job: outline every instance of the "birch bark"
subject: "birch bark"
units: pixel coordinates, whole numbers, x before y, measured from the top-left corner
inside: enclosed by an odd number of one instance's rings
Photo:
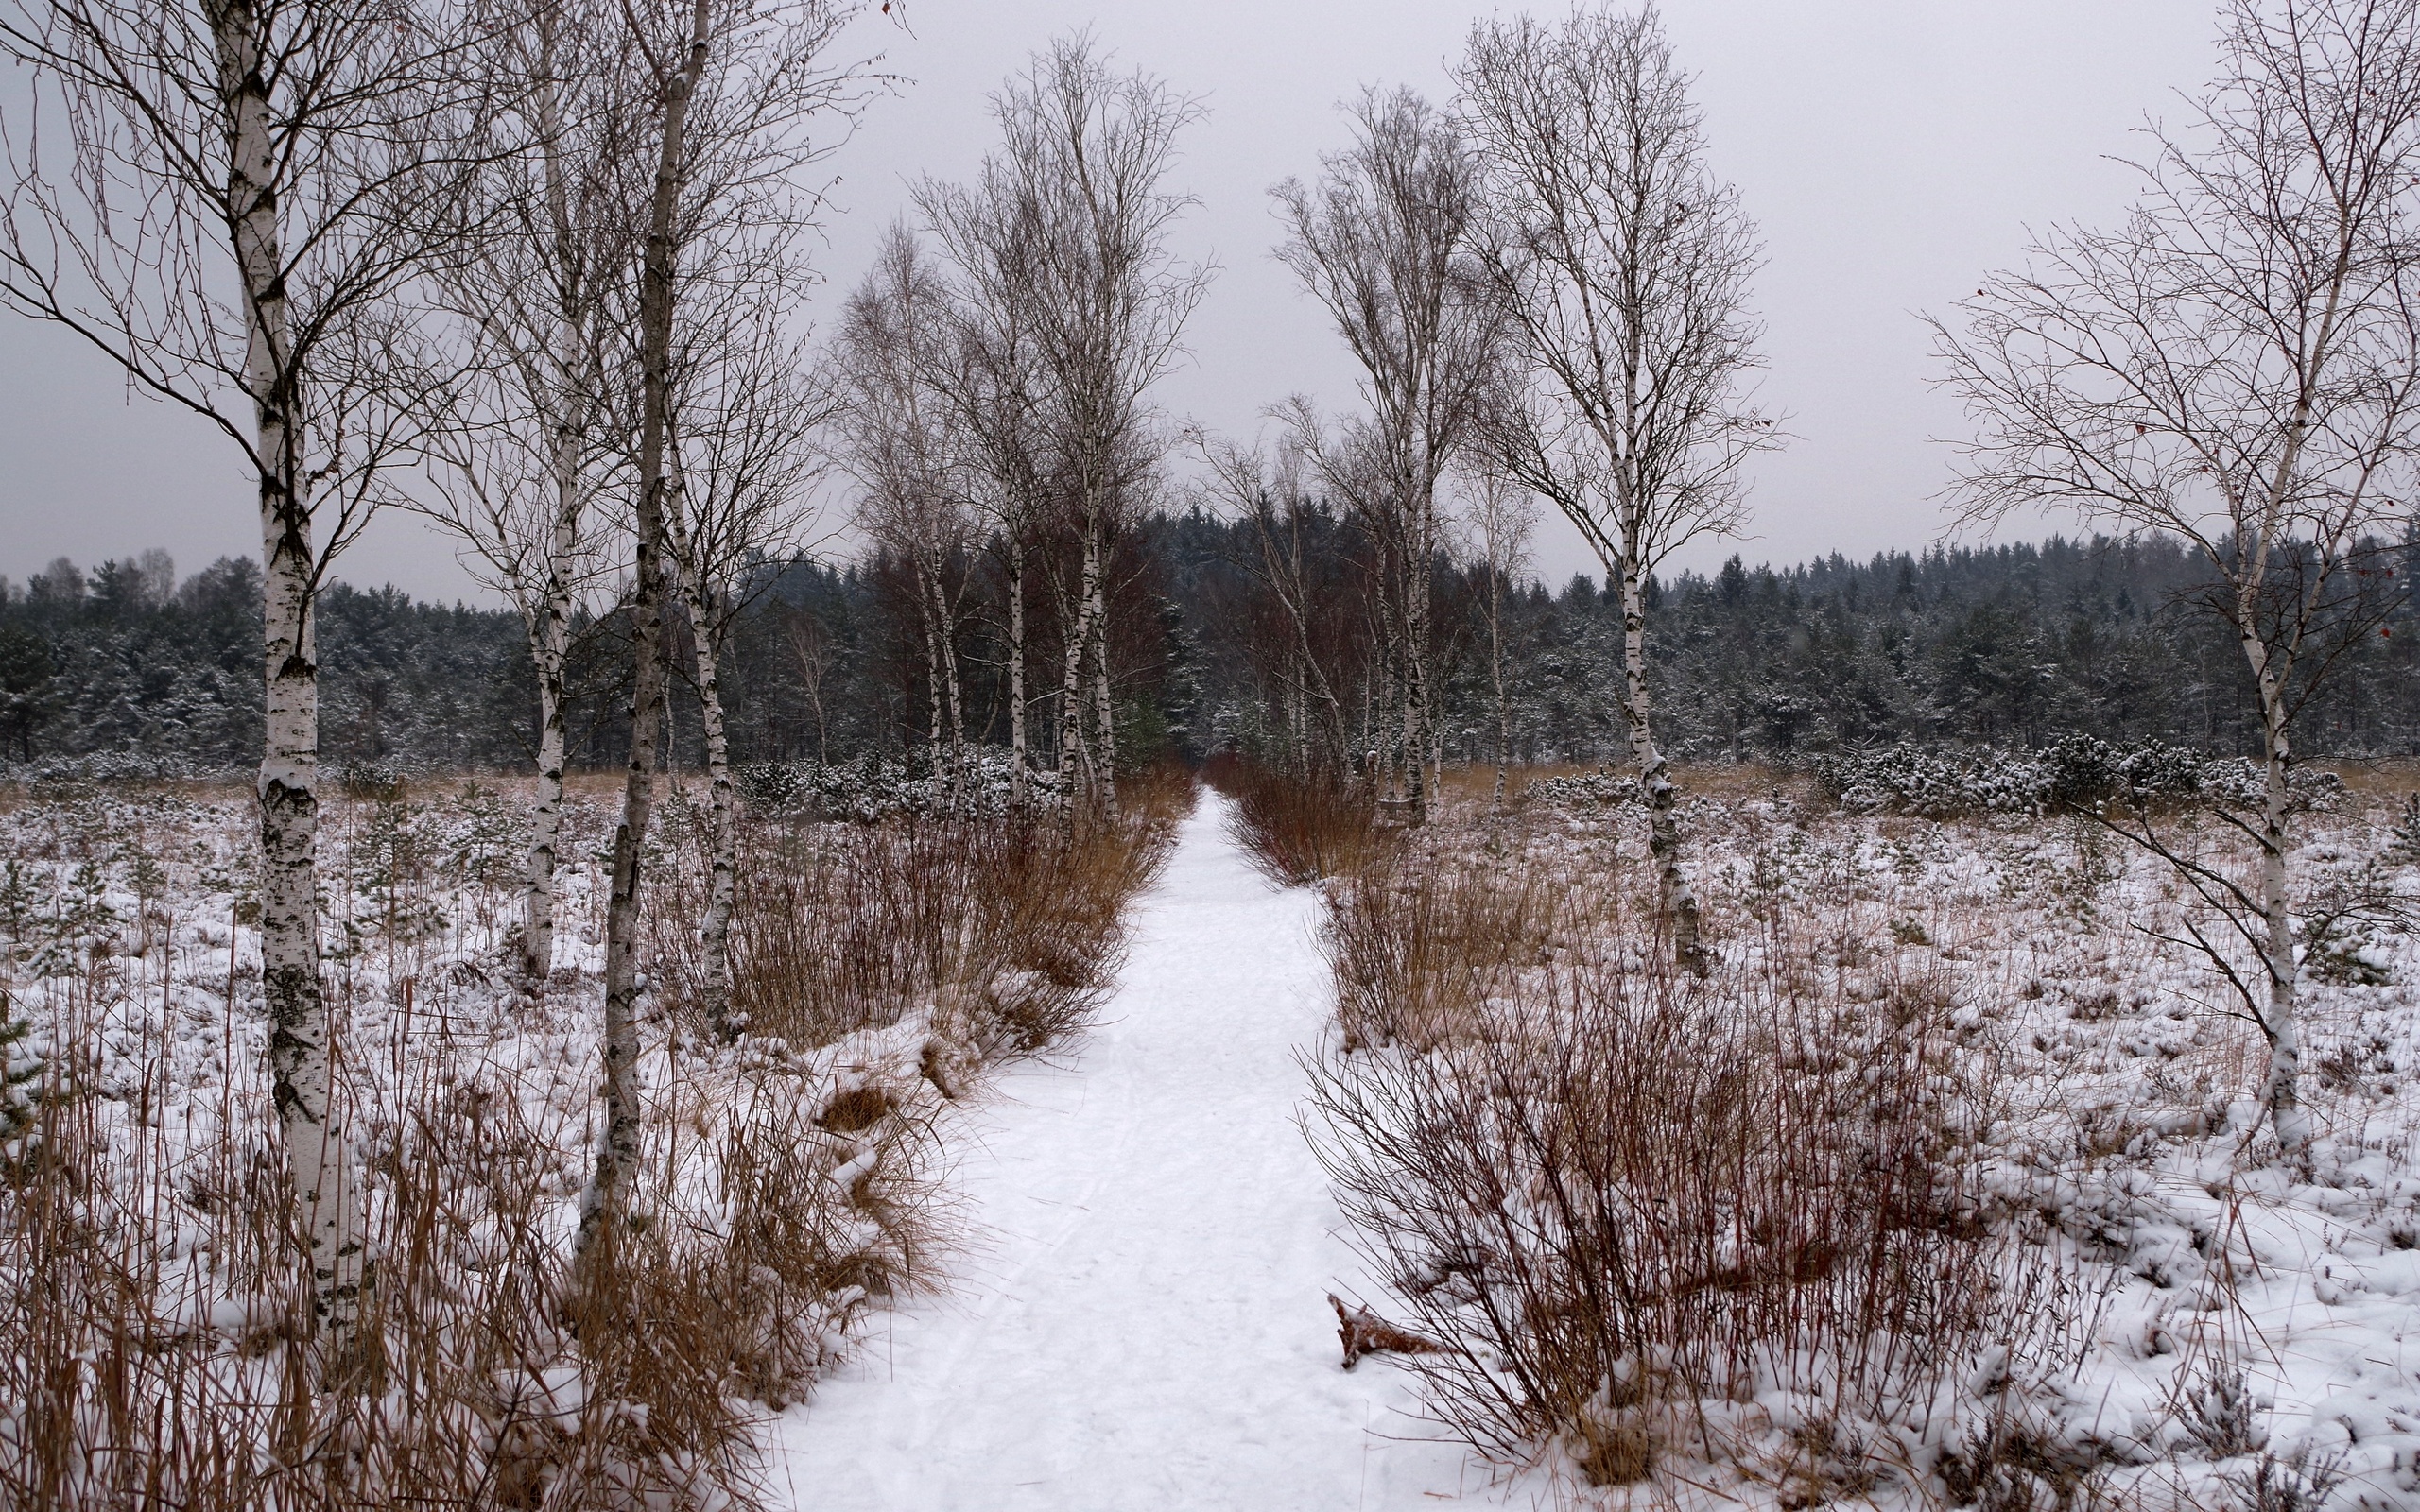
[[[259,19],[250,0],[231,0],[213,14],[221,92],[231,126],[226,206],[242,288],[247,344],[244,378],[254,410],[264,556],[265,752],[257,782],[264,869],[261,920],[264,990],[270,1022],[271,1091],[309,1260],[313,1309],[327,1352],[329,1377],[339,1378],[358,1364],[363,1259],[354,1174],[337,1100],[334,1032],[321,981],[317,868],[319,691],[313,622],[318,566],[308,488],[301,461],[301,403],[285,284],[268,80],[259,43]]]
[[[1624,558],[1619,573],[1623,635],[1624,711],[1632,757],[1640,771],[1640,781],[1650,815],[1650,852],[1657,868],[1660,903],[1672,923],[1675,958],[1688,970],[1703,974],[1707,964],[1700,937],[1700,906],[1681,861],[1681,847],[1676,817],[1677,791],[1669,777],[1668,763],[1653,739],[1646,675],[1643,591],[1634,558]]]
[[[642,1112],[636,1080],[639,908],[643,849],[651,816],[658,711],[664,684],[661,647],[664,523],[676,280],[674,217],[683,186],[686,126],[691,99],[710,56],[709,0],[696,0],[681,66],[665,82],[660,149],[653,174],[640,289],[641,418],[634,576],[631,608],[633,671],[631,740],[621,816],[614,833],[608,904],[602,1079],[605,1123],[591,1180],[583,1195],[576,1247],[583,1258],[622,1212],[637,1160]]]

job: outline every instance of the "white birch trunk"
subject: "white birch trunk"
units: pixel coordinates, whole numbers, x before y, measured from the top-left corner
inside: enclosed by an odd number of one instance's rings
[[[690,98],[707,60],[709,12],[704,0],[698,0],[682,71],[666,84],[659,160],[655,165],[640,293],[642,404],[632,617],[634,667],[631,743],[621,818],[614,832],[608,908],[602,1074],[605,1125],[591,1180],[582,1199],[576,1252],[583,1257],[624,1211],[629,1181],[638,1166],[641,1112],[636,1076],[639,910],[642,851],[651,815],[657,716],[664,682],[660,652],[663,527],[676,272],[673,219],[681,191],[686,118]]]
[[[527,895],[523,967],[531,983],[543,982],[552,971],[555,886],[566,760],[563,668],[567,644],[567,610],[550,599],[530,637],[539,695],[539,731],[536,795],[533,801],[527,871]]]
[[[1681,862],[1676,816],[1677,791],[1670,781],[1668,763],[1653,740],[1645,666],[1643,587],[1634,556],[1625,556],[1619,566],[1623,639],[1624,710],[1633,759],[1637,765],[1649,810],[1651,852],[1658,870],[1660,900],[1672,923],[1675,956],[1685,969],[1702,975],[1708,966],[1700,940],[1700,907]]]
[[[314,1318],[323,1346],[322,1383],[347,1381],[361,1363],[362,1243],[348,1143],[336,1103],[334,1030],[321,982],[317,894],[318,695],[313,597],[317,560],[301,453],[304,398],[295,366],[284,274],[268,86],[257,43],[258,15],[250,0],[235,0],[211,12],[230,141],[226,207],[243,291],[247,333],[246,385],[253,403],[264,554],[265,749],[257,782],[263,858],[261,936],[273,1102],[285,1152],[289,1183],[308,1253]]]
[[[1500,809],[1505,797],[1509,761],[1509,701],[1503,669],[1501,618],[1502,579],[1491,565],[1490,617],[1489,625],[1490,636],[1491,672],[1497,714],[1495,766],[1491,804]]]
[[[724,1041],[735,1040],[747,1027],[745,1019],[734,1010],[730,935],[735,897],[736,853],[735,791],[732,782],[723,706],[720,700],[717,670],[721,635],[704,616],[701,593],[693,585],[689,591],[690,610],[697,626],[696,651],[705,763],[709,781],[711,870],[708,904],[700,929],[707,971],[705,1011],[714,1033]]]
[[[1430,535],[1433,529],[1433,497],[1426,490],[1412,500],[1404,570],[1405,682],[1403,716],[1408,772],[1408,819],[1415,826],[1426,822],[1430,792],[1423,769],[1430,751],[1430,715],[1427,673],[1430,637],[1429,591]]]
[[[956,641],[956,612],[946,594],[938,572],[926,577],[939,638],[938,650],[943,697],[942,712],[946,717],[953,806],[963,806],[968,799],[969,778],[959,663]]]
[[[1094,587],[1098,575],[1098,557],[1088,529],[1083,546],[1081,581],[1067,628],[1061,686],[1059,769],[1072,824],[1080,764],[1087,759],[1082,730],[1081,670],[1090,634]]]
[[[1027,631],[1025,595],[1026,562],[1024,542],[1011,531],[1009,542],[1009,599],[1010,626],[1009,674],[1010,734],[1011,753],[1010,802],[1012,809],[1023,813],[1028,802],[1026,674]]]
[[[2270,1053],[2261,1093],[2281,1148],[2291,1158],[2306,1160],[2312,1136],[2308,1115],[2299,1100],[2300,1039],[2298,1010],[2298,967],[2293,937],[2289,876],[2290,743],[2284,686],[2265,644],[2255,635],[2246,635],[2243,642],[2261,699],[2264,727],[2264,782],[2259,831],[2259,902],[2262,914],[2262,963],[2269,990],[2255,1009]]]
[[[1103,572],[1091,573],[1092,611],[1090,618],[1095,652],[1094,699],[1098,730],[1100,797],[1107,813],[1115,818],[1118,808],[1116,782],[1116,740],[1114,723],[1115,710],[1109,666],[1109,623]]]
[[[925,573],[918,569],[919,588],[917,595],[920,622],[926,647],[928,711],[928,747],[931,772],[938,778],[944,770],[943,749],[944,736],[942,650],[936,620],[934,594],[928,591]]]

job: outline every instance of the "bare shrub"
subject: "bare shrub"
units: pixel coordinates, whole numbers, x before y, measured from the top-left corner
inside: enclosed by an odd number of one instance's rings
[[[29,1508],[754,1505],[755,1411],[802,1397],[866,1301],[922,1278],[946,1211],[931,1200],[929,1124],[901,1108],[846,1140],[822,1134],[813,1117],[841,1081],[766,1070],[715,1090],[732,1110],[710,1140],[658,1126],[648,1143],[657,1206],[591,1248],[570,1286],[562,1130],[533,1122],[526,1097],[494,1069],[453,1061],[370,1120],[372,1269],[364,1313],[372,1356],[357,1390],[314,1395],[304,1367],[309,1297],[300,1242],[285,1229],[265,1096],[254,1087],[209,1111],[220,1127],[183,1149],[156,1128],[133,1140],[68,1080],[46,1087],[29,1151],[0,1186],[0,1502]]]
[[[1330,893],[1334,925],[1327,939],[1345,1051],[1398,1043],[1424,1050],[1469,1021],[1493,991],[1542,959],[1565,891],[1546,872],[1484,866],[1434,866],[1422,854],[1398,849],[1379,852]]]
[[[1224,755],[1204,765],[1203,779],[1236,801],[1232,823],[1236,838],[1267,875],[1283,886],[1353,873],[1384,855],[1398,843],[1397,837],[1378,827],[1375,793],[1368,784],[1340,772],[1318,771],[1306,775],[1284,772],[1237,756]]]
[[[744,823],[734,923],[734,1010],[751,1033],[808,1049],[924,1012],[936,1035],[982,1059],[1042,1051],[1080,1027],[1114,981],[1121,911],[1156,873],[1173,841],[1172,818],[1190,801],[1191,782],[1180,772],[1132,778],[1122,816],[1010,816],[981,819],[907,816],[871,825],[755,818]],[[702,999],[701,942],[683,926],[695,899],[674,892],[659,919],[658,953],[674,980],[676,1003],[693,1015]],[[681,844],[697,844],[705,828],[690,811],[675,806],[669,831]]]
[[[1348,1053],[1312,1061],[1312,1137],[1369,1258],[1420,1331],[1446,1347],[1413,1361],[1440,1415],[1484,1452],[1511,1454],[1561,1439],[1591,1478],[1606,1484],[1646,1476],[1668,1435],[1708,1433],[1706,1405],[1778,1391],[1806,1400],[1813,1422],[1908,1422],[1934,1411],[1936,1388],[2014,1327],[2003,1244],[1984,1225],[1980,1157],[1973,1145],[1994,1092],[1978,1059],[1952,1056],[1951,993],[1925,969],[1891,974],[1853,998],[1812,963],[1781,954],[1696,978],[1654,966],[1652,950],[1598,918],[1558,922],[1551,901],[1581,878],[1493,871],[1465,856],[1397,877],[1374,872],[1334,893],[1334,949]]]
[[[485,897],[438,842],[474,822],[376,799],[332,814],[331,976],[349,1024],[345,1115],[359,1140],[360,1215],[368,1260],[357,1372],[338,1388],[315,1390],[306,1253],[293,1227],[260,1041],[259,988],[224,941],[139,952],[100,947],[133,924],[95,912],[48,952],[0,956],[0,984],[40,1049],[16,1140],[0,1158],[0,1505],[58,1508],[747,1507],[756,1504],[760,1418],[804,1394],[869,1305],[931,1280],[952,1220],[934,1153],[939,1093],[920,1073],[916,1039],[860,1033],[819,1050],[686,1059],[653,1014],[641,1071],[653,1087],[635,1201],[577,1264],[567,1252],[595,1104],[581,1068],[595,1048],[592,999],[573,975],[527,995],[504,987],[512,948],[485,919]]]

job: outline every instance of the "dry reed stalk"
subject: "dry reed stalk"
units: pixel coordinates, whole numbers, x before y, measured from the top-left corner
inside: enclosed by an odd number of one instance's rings
[[[1377,821],[1374,791],[1345,775],[1324,771],[1304,778],[1231,755],[1221,755],[1204,766],[1203,779],[1236,801],[1232,822],[1236,839],[1265,873],[1281,885],[1293,885],[1353,873],[1384,858],[1398,841],[1398,833],[1382,828]]]
[[[1555,1441],[1599,1485],[1646,1477],[1667,1447],[1720,1459],[1728,1404],[1775,1391],[1800,1399],[1841,1437],[1806,1441],[1799,1481],[1840,1488],[1890,1472],[1881,1424],[1914,1425],[1935,1410],[1941,1388],[1990,1349],[2050,1330],[2074,1298],[2039,1283],[2040,1257],[1990,1224],[1980,1137],[2002,1096],[1990,1057],[1962,1053],[1952,976],[1938,961],[1858,946],[1843,965],[1844,931],[1889,936],[1893,911],[1842,891],[1827,921],[1772,907],[1724,924],[1743,936],[1703,982],[1664,969],[1652,937],[1652,881],[1614,831],[1544,816],[1481,818],[1460,798],[1427,833],[1328,890],[1340,1052],[1310,1058],[1314,1142],[1368,1257],[1413,1328],[1447,1348],[1411,1360],[1438,1414],[1486,1453],[1525,1458]]]
[[[1127,809],[1118,819],[1081,815],[1072,827],[1052,815],[1003,819],[902,818],[873,825],[755,818],[746,822],[734,928],[735,1004],[753,1034],[806,1050],[926,1013],[936,1033],[978,1061],[1042,1051],[1080,1026],[1113,981],[1122,911],[1157,873],[1173,837],[1173,818],[1191,803],[1191,782],[1180,772],[1139,775],[1126,783]],[[686,930],[659,929],[659,955],[676,983],[676,1002],[693,1002],[701,968]],[[668,921],[688,917],[676,894],[662,917]]]
[[[207,966],[193,945],[135,958],[98,942],[67,971],[35,963],[48,1055],[31,1128],[0,1166],[0,1505],[58,1508],[371,1509],[414,1506],[612,1508],[756,1505],[757,1417],[804,1393],[865,1306],[923,1278],[948,1224],[935,1178],[930,1112],[900,1101],[835,1119],[857,1085],[838,1068],[769,1061],[683,1067],[659,1038],[649,1076],[672,1091],[647,1133],[648,1200],[578,1289],[567,1286],[565,1251],[588,1114],[579,983],[509,1000],[491,986],[507,974],[445,939],[481,916],[482,901],[447,891],[414,805],[392,794],[331,815],[335,995],[348,1021],[350,1122],[364,1140],[362,1228],[372,1256],[366,1327],[378,1348],[356,1390],[313,1398],[300,1246],[287,1228],[258,1044],[257,992],[233,971],[230,944],[207,947],[228,977],[202,1060],[174,1045],[197,1005],[166,994]]]

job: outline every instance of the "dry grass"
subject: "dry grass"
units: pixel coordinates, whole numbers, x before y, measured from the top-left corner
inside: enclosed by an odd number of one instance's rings
[[[1080,1027],[1114,980],[1122,909],[1156,874],[1173,839],[1173,822],[1192,802],[1192,783],[1177,769],[1131,778],[1121,817],[1038,816],[1002,819],[901,818],[872,825],[775,819],[745,821],[734,923],[735,1005],[752,1034],[810,1049],[923,1012],[950,1049],[984,1061],[1041,1051]],[[695,1005],[702,969],[683,923],[703,901],[676,892],[664,900],[658,954],[674,977],[676,1005]],[[666,823],[671,844],[703,844],[702,816],[676,804]],[[702,866],[682,868],[686,892],[701,887]]]
[[[1521,1459],[1559,1443],[1579,1473],[1598,1486],[1646,1480],[1665,1457],[1735,1463],[1804,1503],[1867,1489],[1903,1469],[1889,1426],[1922,1435],[1950,1383],[1993,1348],[2054,1349],[2066,1297],[2044,1252],[1990,1225],[1980,1137],[2003,1097],[1991,1057],[1965,1053],[1955,978],[1875,920],[1882,944],[1845,938],[1838,910],[1737,907],[1717,920],[1735,942],[1703,982],[1662,965],[1644,850],[1613,815],[1573,828],[1561,814],[1491,810],[1492,774],[1478,774],[1426,831],[1328,889],[1340,1052],[1311,1060],[1315,1142],[1373,1267],[1414,1327],[1449,1347],[1412,1360],[1437,1414],[1486,1452]],[[1806,1423],[1777,1455],[1769,1433],[1752,1452],[1742,1403],[1777,1393],[1802,1403]],[[1740,772],[1713,788],[1768,797],[1773,774]]]
[[[943,1085],[1077,1023],[1109,978],[1122,906],[1155,870],[1190,785],[1181,775],[1136,782],[1128,819],[1059,829],[753,830],[738,982],[770,1038],[701,1056],[676,1029],[700,878],[676,810],[655,859],[658,997],[640,1070],[651,1100],[632,1216],[573,1273],[567,1252],[594,1114],[594,978],[573,970],[526,994],[508,988],[515,867],[489,865],[492,791],[422,799],[415,789],[328,804],[329,986],[344,1024],[350,1125],[359,1141],[370,1275],[367,1366],[347,1390],[319,1393],[307,1298],[261,1061],[257,966],[232,971],[225,905],[199,934],[168,898],[46,946],[9,937],[0,988],[43,1013],[49,1045],[33,1126],[0,1166],[0,1505],[71,1509],[743,1508],[758,1504],[759,1418],[805,1394],[868,1307],[936,1279],[954,1211],[937,1175]],[[142,847],[205,871],[243,853],[245,815],[209,811],[181,832],[151,808],[103,804],[12,816],[62,872]],[[599,937],[594,869],[574,859],[559,925],[577,943]],[[928,1013],[964,1029],[963,1053],[944,1072],[900,1027]]]
[[[1376,795],[1368,785],[1342,774],[1323,773],[1309,779],[1299,778],[1224,753],[1204,765],[1202,780],[1236,799],[1236,837],[1267,875],[1284,886],[1351,874],[1385,857],[1396,843],[1396,832],[1381,827],[1376,815]]]
[[[565,1248],[582,1125],[560,1119],[506,1067],[404,1020],[395,1026],[421,1068],[406,1087],[354,1110],[366,1144],[364,1229],[372,1255],[366,1377],[318,1395],[307,1295],[265,1095],[240,1065],[220,1095],[175,1099],[172,1066],[154,1052],[127,1110],[90,1065],[53,1061],[31,1135],[0,1178],[0,1504],[66,1508],[680,1507],[753,1504],[757,1416],[803,1395],[868,1300],[910,1283],[942,1235],[929,1178],[930,1126],[900,1112],[835,1142],[816,1123],[843,1084],[770,1066],[719,1078],[711,1123],[695,1117],[703,1087],[649,1128],[641,1221],[613,1236],[574,1280]],[[842,1163],[869,1151],[854,1181],[834,1180]]]

